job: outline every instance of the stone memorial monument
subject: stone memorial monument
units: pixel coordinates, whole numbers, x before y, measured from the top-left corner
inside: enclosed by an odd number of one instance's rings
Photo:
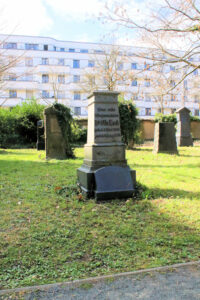
[[[154,135],[154,147],[153,152],[156,153],[165,153],[178,154],[176,140],[175,134],[175,130],[174,123],[172,122],[159,122],[155,124]]]
[[[125,158],[125,145],[122,143],[118,107],[118,92],[104,91],[95,91],[88,99],[88,126],[87,143],[84,147],[85,155],[83,165],[77,170],[78,180],[83,193],[88,197],[94,197],[97,199],[124,198],[132,196],[136,179],[135,178],[135,171],[130,169]]]
[[[45,150],[45,146],[44,133],[44,124],[43,120],[39,120],[38,122],[37,120],[37,138],[36,149],[39,150]]]
[[[49,158],[56,159],[66,159],[66,147],[65,140],[58,122],[55,110],[52,105],[51,107],[47,107],[44,111],[45,134],[45,142],[46,158],[49,159]]]
[[[185,107],[182,107],[176,111],[177,117],[177,131],[176,135],[177,143],[178,146],[193,146],[193,141],[191,136],[190,127],[190,110]]]

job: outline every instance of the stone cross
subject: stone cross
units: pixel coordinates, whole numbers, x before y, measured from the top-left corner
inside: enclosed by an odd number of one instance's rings
[[[107,191],[99,192],[102,198],[109,199],[107,198],[125,197],[133,193],[133,185],[135,182],[135,172],[128,167],[125,155],[125,145],[122,143],[120,126],[118,104],[118,92],[104,91],[95,91],[88,99],[88,126],[87,143],[84,147],[85,155],[83,165],[77,170],[78,180],[83,192],[88,197],[95,195],[98,199],[98,186],[105,189],[105,185],[99,182],[104,179],[102,174],[106,172],[113,172],[112,168],[107,169],[102,172],[96,172],[101,168],[113,166],[114,167],[122,167],[128,174],[129,172],[131,179],[131,184],[130,191],[126,194],[126,188],[121,187],[120,192],[116,190],[116,185],[110,183],[110,187],[113,186],[113,190],[109,190],[109,183],[108,181]],[[114,179],[116,181],[121,177],[116,175]],[[100,180],[97,176],[101,176]]]
[[[177,131],[176,135],[177,143],[178,146],[193,146],[193,142],[190,131],[190,110],[185,107],[182,107],[176,111],[177,117]]]

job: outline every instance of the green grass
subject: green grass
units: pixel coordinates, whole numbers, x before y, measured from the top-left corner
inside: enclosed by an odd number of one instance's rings
[[[134,270],[196,260],[200,258],[200,147],[196,146],[192,148],[180,148],[180,156],[164,154],[154,155],[151,148],[141,148],[134,151],[127,151],[128,164],[137,171],[137,180],[148,187],[142,194],[143,200],[116,200],[97,203],[93,200],[81,201],[73,187],[76,183],[76,170],[83,162],[83,148],[76,149],[75,153],[77,158],[63,161],[54,160],[45,161],[43,151],[29,150],[0,150],[0,288],[6,288],[48,283]]]

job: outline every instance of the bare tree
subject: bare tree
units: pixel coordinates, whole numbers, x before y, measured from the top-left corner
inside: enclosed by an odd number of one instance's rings
[[[96,54],[91,56],[90,61],[94,64],[89,67],[85,69],[80,84],[81,91],[85,93],[89,93],[97,89],[107,90],[112,91],[118,89],[118,85],[122,83],[126,85],[128,78],[129,80],[131,76],[130,72],[128,72],[122,67],[127,60],[126,54],[124,52],[119,46],[115,45],[108,45],[102,48],[101,53]]]
[[[151,6],[151,13],[148,19],[142,19],[145,21],[134,21],[138,20],[137,16],[140,12],[133,13],[131,1],[129,6],[116,4],[107,5],[107,12],[104,18],[121,26],[139,33],[141,39],[148,47],[148,49],[144,49],[138,52],[137,55],[151,61],[152,69],[164,64],[178,64],[182,74],[175,86],[171,87],[168,92],[172,90],[182,83],[185,79],[196,70],[200,68],[200,63],[199,59],[200,51],[200,4],[199,0],[162,0],[160,6],[154,5]]]

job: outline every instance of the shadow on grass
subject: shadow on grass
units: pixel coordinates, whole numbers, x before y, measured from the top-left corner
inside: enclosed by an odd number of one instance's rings
[[[175,164],[169,165],[161,165],[155,164],[156,165],[149,164],[151,165],[147,164],[130,164],[134,167],[149,168],[147,169],[156,168],[165,168],[163,169],[168,168],[200,168],[200,163],[196,164],[186,164],[180,165],[182,164],[176,165]]]
[[[14,151],[16,152],[12,152],[8,150],[0,150],[0,155],[17,155],[15,156],[21,155],[25,155],[29,156],[35,154],[31,152],[30,153],[26,152],[20,152],[22,151],[18,152]],[[33,150],[35,149],[30,149]]]
[[[176,189],[166,189],[158,188],[154,188],[152,189],[147,189],[150,193],[151,194],[153,199],[159,198],[162,197],[167,198],[171,197],[176,198],[186,198],[192,200],[192,199],[196,199],[200,200],[200,192],[195,192],[182,190]]]

